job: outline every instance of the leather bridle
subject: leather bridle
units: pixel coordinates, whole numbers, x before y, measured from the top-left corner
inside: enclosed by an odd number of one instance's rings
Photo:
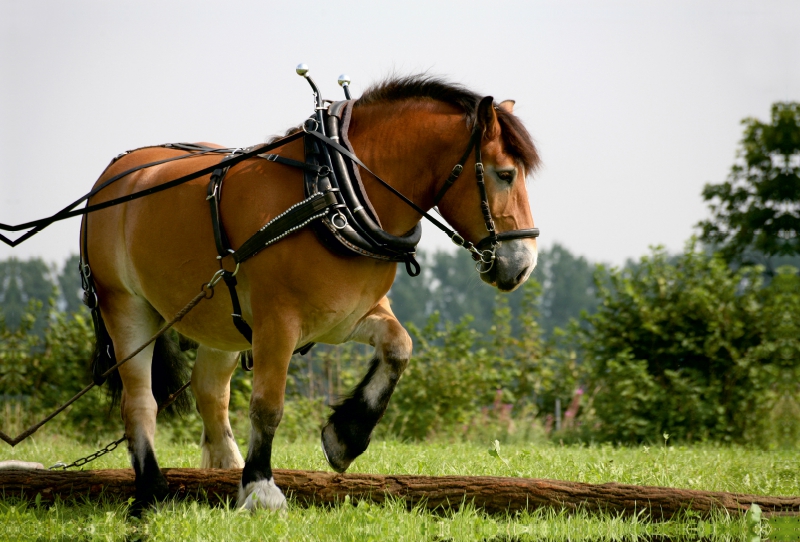
[[[485,170],[481,155],[481,145],[484,127],[475,119],[467,148],[434,198],[434,209],[462,173],[470,154],[474,151],[476,181],[479,193],[481,210],[488,235],[474,244],[423,209],[373,172],[346,146],[346,133],[342,133],[342,144],[339,140],[337,118],[324,107],[316,85],[307,77],[314,90],[316,104],[312,129],[305,123],[300,131],[270,143],[246,149],[220,149],[191,144],[170,144],[162,146],[190,153],[140,165],[113,176],[76,201],[50,217],[18,225],[0,224],[0,231],[30,230],[14,241],[0,233],[0,241],[13,247],[55,222],[74,216],[83,215],[159,192],[210,174],[208,193],[220,269],[214,279],[224,279],[232,296],[234,325],[252,343],[252,331],[243,318],[236,291],[236,275],[242,262],[295,231],[312,224],[324,224],[331,234],[321,238],[333,237],[341,247],[365,256],[392,261],[404,261],[409,275],[418,276],[420,268],[414,257],[420,233],[419,223],[407,236],[397,237],[384,231],[364,207],[372,207],[366,194],[350,180],[343,158],[347,158],[358,178],[356,165],[363,168],[388,190],[446,234],[452,242],[470,252],[479,273],[488,273],[495,266],[498,243],[505,241],[538,237],[539,229],[535,228],[497,232],[491,213],[485,182]],[[235,250],[229,246],[219,215],[219,201],[224,175],[233,165],[257,157],[304,170],[307,197],[268,222]],[[169,162],[206,154],[221,154],[225,157],[215,166],[209,166],[157,186],[89,206],[88,200],[107,186],[137,171]],[[84,289],[84,303],[91,308],[98,340],[110,344],[110,339],[101,337],[103,330],[99,328],[98,300],[88,262],[87,229],[84,224],[80,268]],[[304,162],[266,153],[301,138],[305,139],[307,155]],[[222,260],[230,255],[237,266],[234,271],[224,270]],[[321,152],[308,154],[310,138],[320,142]],[[326,136],[325,123],[326,115],[334,131]],[[334,102],[329,109],[348,103],[352,106],[347,90],[348,102]],[[74,209],[85,200],[88,204],[82,209]],[[310,343],[298,350],[304,352],[314,344]],[[478,111],[484,102],[492,99],[487,97],[479,102]]]
[[[434,208],[460,176],[470,155],[474,149],[476,181],[479,192],[481,210],[488,235],[476,243],[469,242],[460,234],[444,224],[393,187],[372,171],[353,153],[337,142],[316,131],[307,130],[307,134],[318,139],[368,172],[386,188],[445,233],[453,243],[469,251],[476,262],[476,270],[480,273],[488,273],[495,264],[498,242],[539,237],[539,228],[512,230],[498,233],[490,210],[488,195],[485,184],[485,170],[482,160],[480,141],[483,135],[482,128],[476,120],[473,127],[467,148],[434,198]]]

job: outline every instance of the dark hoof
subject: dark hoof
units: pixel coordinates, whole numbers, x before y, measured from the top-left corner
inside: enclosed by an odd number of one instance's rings
[[[167,499],[169,495],[169,489],[166,479],[159,469],[158,473],[150,483],[145,483],[137,489],[134,501],[129,510],[129,515],[133,517],[140,518],[145,510],[158,502],[161,502]]]
[[[128,511],[129,516],[134,518],[141,519],[144,512],[147,509],[148,505],[143,502],[135,499]]]
[[[340,439],[333,425],[330,423],[323,428],[321,436],[321,444],[323,453],[330,467],[337,472],[341,473],[345,472],[352,462],[361,452],[354,454],[350,451],[346,443]]]

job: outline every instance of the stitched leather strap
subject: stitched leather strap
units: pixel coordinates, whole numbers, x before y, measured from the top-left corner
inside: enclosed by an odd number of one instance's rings
[[[338,204],[333,191],[315,194],[295,205],[269,222],[241,245],[232,255],[235,262],[240,263],[250,258],[269,245],[304,227],[312,221],[323,216],[328,207]]]

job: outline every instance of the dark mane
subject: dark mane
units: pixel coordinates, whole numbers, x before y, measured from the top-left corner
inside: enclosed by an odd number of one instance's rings
[[[413,75],[402,77],[392,77],[372,85],[355,101],[355,106],[369,105],[379,103],[425,98],[440,101],[457,107],[464,112],[466,123],[470,126],[475,122],[476,110],[482,96],[461,85],[449,82],[437,77],[425,75]],[[540,157],[529,133],[518,118],[514,115],[496,107],[495,111],[499,122],[505,151],[522,165],[527,173],[534,171],[540,163]]]

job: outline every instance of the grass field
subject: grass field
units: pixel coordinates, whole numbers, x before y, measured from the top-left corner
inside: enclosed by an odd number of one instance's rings
[[[773,529],[771,540],[798,540],[780,533],[793,533],[794,522],[748,523],[748,518],[720,514],[703,521],[690,515],[669,522],[652,523],[643,518],[545,510],[508,517],[488,516],[468,506],[458,513],[436,515],[420,510],[407,510],[400,501],[380,506],[348,503],[332,508],[291,506],[287,515],[263,512],[252,515],[229,508],[216,508],[192,502],[165,503],[139,520],[127,520],[124,502],[65,502],[39,506],[8,497],[0,503],[0,535],[1,539],[194,540],[591,540],[681,540],[759,540],[758,529]],[[492,443],[439,442],[415,444],[376,442],[350,469],[355,472],[439,475],[486,475],[565,479],[590,483],[615,482],[773,495],[799,495],[800,477],[792,451],[769,451],[708,445],[623,448],[608,446],[510,445],[495,449]],[[4,453],[0,459],[18,459],[51,465],[57,461],[70,461],[97,449],[58,435],[43,435]],[[328,470],[316,442],[285,442],[276,437],[274,461],[275,468]],[[201,453],[197,444],[176,445],[163,435],[156,442],[160,463],[166,467],[197,467]],[[91,464],[92,468],[128,468],[127,453],[121,448]]]

